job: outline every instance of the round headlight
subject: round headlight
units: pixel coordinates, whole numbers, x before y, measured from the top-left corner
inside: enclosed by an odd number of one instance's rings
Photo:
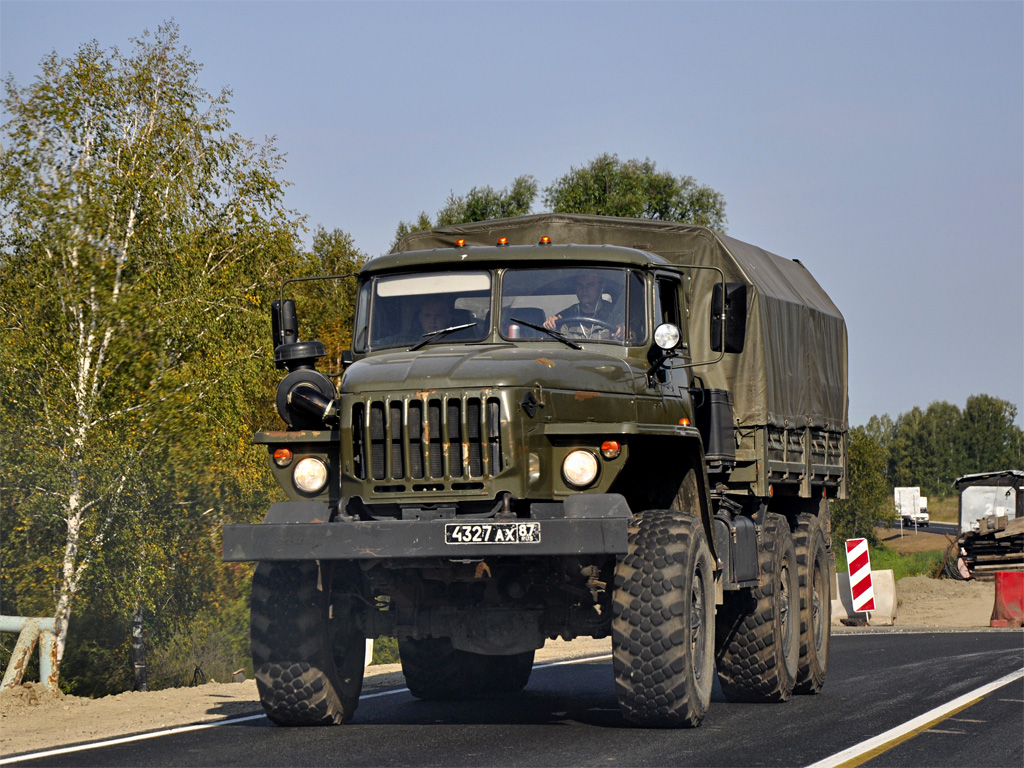
[[[320,492],[327,485],[328,470],[325,464],[321,459],[313,457],[305,457],[297,463],[293,472],[293,481],[297,489],[303,493],[312,494]]]
[[[679,328],[673,324],[667,323],[659,325],[655,330],[654,337],[656,345],[663,350],[669,350],[677,347],[681,339]]]
[[[565,457],[562,469],[565,480],[571,485],[578,487],[585,487],[594,481],[598,472],[598,462],[595,455],[585,450],[574,450]]]

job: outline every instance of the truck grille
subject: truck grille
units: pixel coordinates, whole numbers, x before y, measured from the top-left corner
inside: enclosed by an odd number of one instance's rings
[[[481,479],[498,474],[502,470],[501,433],[501,407],[499,398],[460,397],[420,399],[398,398],[355,403],[352,408],[353,455],[355,475],[360,479],[387,482],[469,480]],[[442,490],[434,486],[421,484],[412,490]]]

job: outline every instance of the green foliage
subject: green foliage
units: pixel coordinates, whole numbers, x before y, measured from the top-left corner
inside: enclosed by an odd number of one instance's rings
[[[943,550],[933,550],[903,555],[893,549],[880,545],[874,546],[869,544],[869,555],[872,571],[892,570],[896,581],[909,576],[925,575],[937,579],[941,571],[945,554]],[[837,572],[849,571],[844,548],[840,547],[835,550]]]
[[[655,163],[649,159],[621,161],[617,155],[602,154],[580,168],[573,167],[545,189],[544,202],[552,212],[577,213],[673,221],[702,225],[725,232],[726,222],[724,196],[708,186],[699,184],[690,176],[677,176],[657,170]],[[464,196],[451,195],[433,220],[426,212],[421,212],[415,222],[400,221],[390,249],[395,249],[402,237],[411,232],[456,224],[529,214],[538,191],[537,183],[532,175],[517,177],[511,187],[498,191],[490,187],[474,187]]]
[[[199,66],[178,42],[177,27],[170,23],[136,41],[128,55],[89,43],[65,60],[55,53],[43,60],[39,77],[24,90],[7,79],[0,174],[0,212],[5,222],[0,259],[0,407],[3,576],[0,582],[5,611],[56,616],[62,658],[73,608],[83,619],[66,671],[72,683],[81,669],[91,669],[90,692],[120,687],[132,614],[141,606],[157,639],[170,632],[172,617],[187,619],[215,609],[217,599],[238,589],[234,576],[220,561],[218,527],[227,520],[254,520],[264,511],[272,488],[261,452],[251,447],[252,429],[265,418],[269,374],[269,302],[281,277],[302,267],[296,247],[299,217],[282,207],[281,157],[270,142],[259,146],[230,131],[227,90],[213,96],[198,85]]]
[[[328,373],[342,371],[341,352],[351,347],[351,335],[354,322],[356,280],[353,276],[334,280],[320,280],[290,284],[287,289],[288,298],[294,298],[300,317],[300,337],[320,340],[324,343],[327,354],[319,366]],[[367,262],[367,256],[356,248],[350,235],[338,229],[329,231],[319,226],[314,233],[311,251],[303,257],[300,267],[292,276],[301,277],[336,275],[354,275]]]
[[[397,639],[392,637],[383,636],[375,639],[373,646],[373,654],[371,664],[391,664],[400,662],[400,657],[398,647]]]
[[[400,221],[391,247],[392,251],[401,239],[410,232],[455,224],[518,216],[529,213],[538,190],[536,181],[532,176],[524,175],[516,178],[510,187],[497,191],[490,186],[474,187],[465,195],[457,196],[451,192],[445,204],[438,212],[433,222],[425,212],[421,212],[415,222]]]
[[[1015,423],[1018,408],[1010,402],[984,394],[968,397],[963,412],[963,441],[962,450],[967,471],[961,474],[999,470],[1024,468],[1024,433]]]
[[[654,162],[648,159],[620,161],[617,155],[601,154],[585,166],[572,168],[545,189],[544,203],[554,212],[579,213],[672,221],[703,225],[721,231],[725,230],[726,221],[724,195],[707,186],[700,185],[690,176],[677,176],[657,170]]]
[[[221,606],[210,606],[181,621],[159,642],[153,642],[153,652],[148,654],[147,663],[150,688],[154,690],[171,687],[189,686],[195,680],[201,683],[210,680],[230,682],[235,671],[242,669],[252,678],[251,652],[248,641],[249,609],[248,595],[235,598]]]
[[[934,402],[924,409],[916,407],[892,420],[889,416],[872,417],[865,429],[888,451],[886,476],[891,486],[919,486],[923,495],[933,498],[948,497],[956,493],[952,485],[956,478],[972,473],[1024,467],[1024,433],[1015,423],[1017,409],[1012,403],[984,394],[969,396],[963,410],[947,402]]]
[[[849,499],[836,501],[832,507],[832,526],[836,540],[863,537],[873,544],[878,544],[873,528],[876,522],[892,519],[894,515],[891,486],[886,479],[885,472],[888,456],[883,444],[864,427],[856,427],[850,430],[848,450],[849,481]]]

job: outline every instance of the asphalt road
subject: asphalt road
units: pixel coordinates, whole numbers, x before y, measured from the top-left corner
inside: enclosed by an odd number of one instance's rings
[[[303,766],[326,765],[365,766],[665,766],[794,766],[826,761],[839,765],[836,755],[915,718],[922,719],[909,733],[889,734],[881,746],[857,748],[858,756],[847,765],[896,766],[1024,766],[1024,634],[1019,631],[920,633],[887,632],[834,635],[829,676],[821,695],[797,697],[779,706],[727,703],[716,685],[712,708],[700,729],[668,731],[630,728],[621,718],[615,699],[609,658],[535,669],[527,689],[515,698],[460,703],[419,702],[404,691],[364,697],[352,723],[339,728],[292,729],[275,727],[262,717],[218,727],[27,761],[26,765],[95,766]],[[1017,678],[981,696],[964,696],[1008,675]],[[935,711],[963,696],[958,712]]]
[[[959,535],[959,525],[955,523],[941,523],[935,522],[929,524],[929,526],[919,529],[926,532],[949,535]]]

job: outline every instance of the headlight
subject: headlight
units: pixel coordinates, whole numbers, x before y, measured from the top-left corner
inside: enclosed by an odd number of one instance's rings
[[[313,457],[306,457],[297,463],[293,472],[293,481],[297,489],[303,493],[314,494],[319,492],[325,487],[328,477],[328,471],[326,465],[321,459]]]
[[[562,469],[565,480],[571,485],[578,487],[584,487],[590,485],[596,478],[598,471],[598,462],[595,455],[585,450],[574,450],[565,457]]]
[[[676,348],[679,344],[681,337],[678,327],[672,324],[666,323],[660,325],[655,329],[654,338],[656,345],[663,350],[668,350]]]

